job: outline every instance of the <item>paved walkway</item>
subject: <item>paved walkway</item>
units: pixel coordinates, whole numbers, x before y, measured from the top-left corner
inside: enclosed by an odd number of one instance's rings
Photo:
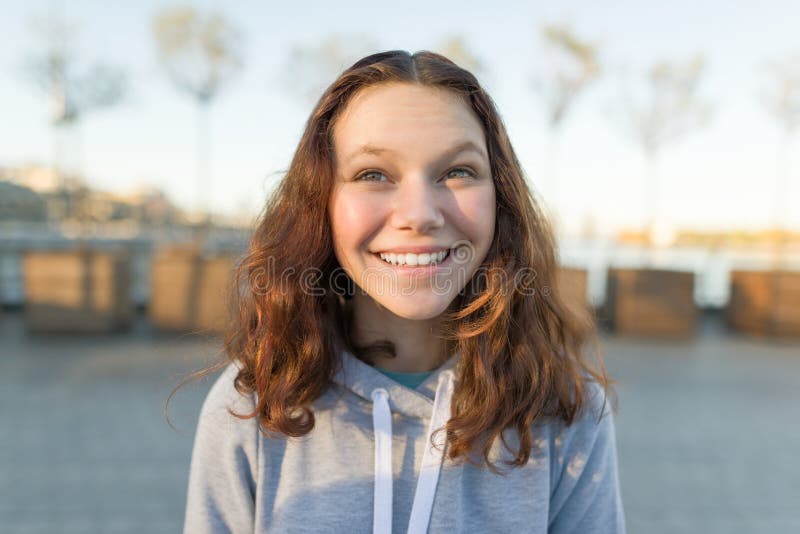
[[[208,341],[154,335],[141,321],[132,332],[112,337],[31,337],[24,332],[19,314],[0,315],[0,520],[0,531],[14,533],[172,533],[181,531],[189,460],[197,414],[211,380],[183,388],[170,403],[170,416],[180,434],[168,427],[163,415],[163,405],[178,373],[198,368],[214,355],[217,345]],[[609,371],[619,380],[620,412],[616,415],[620,472],[629,533],[797,533],[800,527],[800,343],[761,342],[728,336],[709,320],[697,340],[685,343],[657,343],[604,337],[603,348]]]

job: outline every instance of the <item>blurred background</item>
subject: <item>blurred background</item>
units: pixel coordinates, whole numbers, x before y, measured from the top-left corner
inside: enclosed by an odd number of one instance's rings
[[[169,427],[163,405],[179,378],[216,358],[225,321],[225,289],[260,209],[285,172],[313,104],[338,73],[364,55],[385,49],[436,50],[473,71],[496,101],[533,190],[553,221],[558,234],[559,288],[577,312],[593,315],[601,326],[601,349],[620,396],[617,426],[621,486],[629,532],[800,532],[800,422],[800,155],[800,40],[796,27],[800,5],[789,0],[646,3],[623,0],[611,3],[569,0],[557,3],[407,2],[388,6],[360,1],[290,3],[146,0],[127,2],[29,0],[3,3],[0,20],[0,264],[0,474],[0,524],[6,532],[175,532],[181,529],[192,441],[199,408],[213,378],[182,388],[169,404]]]

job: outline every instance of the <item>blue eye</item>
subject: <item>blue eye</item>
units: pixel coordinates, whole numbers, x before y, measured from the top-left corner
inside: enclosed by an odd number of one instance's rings
[[[383,173],[376,171],[368,171],[361,174],[354,179],[357,181],[365,181],[369,182],[384,181],[382,180],[369,178],[374,176],[383,177],[385,178],[385,175]]]
[[[447,176],[449,177],[453,175],[455,173],[464,173],[464,174],[455,177],[474,177],[474,173],[469,169],[465,168],[455,168],[448,171]]]
[[[357,176],[354,180],[356,181],[375,182],[381,182],[386,181],[386,176],[382,172],[376,171],[366,171]],[[448,171],[445,176],[447,177],[464,178],[472,178],[476,176],[471,169],[458,167],[460,168],[454,168]]]

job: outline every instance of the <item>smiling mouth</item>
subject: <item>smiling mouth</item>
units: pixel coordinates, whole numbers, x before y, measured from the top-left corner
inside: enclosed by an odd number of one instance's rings
[[[420,254],[408,253],[403,254],[387,253],[373,253],[374,256],[384,263],[395,267],[418,268],[425,268],[440,265],[449,259],[451,255],[452,249],[448,249],[433,253],[424,253]]]

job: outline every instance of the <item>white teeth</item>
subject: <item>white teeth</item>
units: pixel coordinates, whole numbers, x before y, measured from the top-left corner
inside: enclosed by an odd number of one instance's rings
[[[389,263],[396,265],[407,265],[411,266],[435,264],[444,260],[448,253],[448,250],[443,250],[438,252],[417,254],[411,253],[400,254],[390,253],[380,253],[380,258]]]

